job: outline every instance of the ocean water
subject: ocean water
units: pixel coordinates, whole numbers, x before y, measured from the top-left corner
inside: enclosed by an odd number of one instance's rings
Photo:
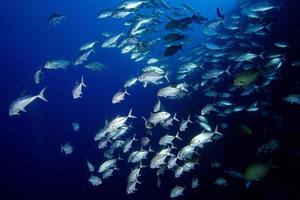
[[[119,155],[125,160],[117,163],[118,170],[98,187],[94,187],[87,181],[91,174],[86,165],[87,160],[92,161],[97,171],[100,164],[106,160],[103,156],[103,150],[98,149],[94,137],[98,130],[104,127],[106,120],[110,121],[118,115],[126,116],[131,107],[137,119],[129,120],[133,127],[122,139],[130,138],[135,134],[139,139],[145,136],[150,138],[151,148],[156,152],[163,148],[158,145],[158,140],[165,134],[176,134],[180,121],[167,130],[159,126],[154,128],[151,135],[147,135],[142,116],[149,117],[157,100],[156,94],[159,89],[170,84],[148,85],[145,89],[140,82],[128,89],[129,95],[120,104],[112,104],[112,98],[115,93],[123,89],[123,84],[130,78],[139,76],[143,67],[147,66],[146,59],[139,62],[130,59],[130,54],[121,54],[119,48],[100,48],[105,38],[102,32],[125,33],[129,30],[123,24],[129,17],[121,19],[97,19],[98,13],[106,9],[116,9],[122,0],[95,0],[9,1],[0,1],[0,77],[0,132],[1,136],[0,143],[1,162],[0,169],[0,199],[34,200],[39,199],[97,199],[124,200],[128,199],[159,200],[170,199],[170,190],[177,185],[185,186],[184,194],[176,199],[287,199],[300,199],[298,186],[300,149],[299,127],[300,119],[299,104],[289,104],[281,99],[287,95],[300,93],[299,81],[300,67],[293,67],[292,63],[300,58],[299,43],[300,45],[299,2],[295,0],[268,0],[275,5],[280,5],[280,9],[273,9],[270,14],[267,10],[258,23],[273,24],[265,37],[247,36],[250,41],[258,41],[263,47],[259,50],[267,55],[275,49],[273,43],[279,41],[288,41],[288,47],[280,51],[284,58],[283,65],[276,73],[276,77],[272,83],[245,98],[235,94],[231,99],[236,105],[249,105],[254,102],[259,102],[261,108],[255,112],[239,112],[220,117],[214,112],[207,117],[212,128],[225,122],[229,127],[220,130],[225,137],[207,144],[193,157],[199,164],[191,171],[176,179],[173,171],[167,170],[160,178],[162,186],[158,189],[156,170],[150,169],[149,164],[155,153],[149,153],[143,164],[148,167],[142,169],[136,193],[126,194],[127,176],[135,165],[127,162],[128,155],[116,150],[115,157]],[[190,89],[190,95],[179,100],[161,99],[164,109],[172,114],[177,113],[178,119],[186,119],[189,114],[193,119],[187,131],[179,133],[183,141],[174,140],[174,155],[193,138],[199,130],[196,119],[205,105],[218,102],[220,98],[211,98],[204,95],[206,90],[200,87],[198,91]],[[34,84],[33,74],[49,60],[61,58],[73,61],[80,55],[79,48],[82,44],[93,40],[98,40],[94,53],[90,55],[89,60],[102,62],[106,67],[102,72],[92,71],[80,66],[69,66],[67,70],[43,70],[44,76],[40,84]],[[238,15],[243,7],[241,1],[233,0],[168,0],[168,4],[180,7],[185,3],[210,21],[218,19],[215,8],[220,8],[226,19],[233,15]],[[191,85],[202,81],[201,73],[194,73],[184,81],[176,80],[176,69],[181,65],[180,56],[190,56],[189,48],[185,48],[170,58],[163,58],[164,44],[159,44],[150,49],[151,53],[147,58],[156,57],[168,64],[169,78],[172,84],[185,82]],[[270,163],[272,169],[263,180],[254,182],[249,188],[245,188],[246,180],[236,178],[224,173],[224,169],[235,169],[243,173],[249,164],[258,162]],[[23,94],[28,95],[36,94],[46,86],[45,95],[49,102],[37,100],[28,106],[20,116],[9,116],[8,111],[12,102]],[[192,24],[190,30],[185,30],[188,36],[187,42],[190,47],[210,41],[223,46],[224,42],[212,39],[208,40],[202,29],[203,25]],[[232,70],[232,76],[221,78],[222,84],[216,84],[210,89],[220,93],[228,91],[234,78],[239,73]],[[257,155],[259,147],[273,139],[279,142],[280,148],[273,153]],[[83,76],[87,87],[83,91],[82,99],[72,99],[72,91],[76,82]],[[48,23],[48,18],[54,11],[67,17],[61,23],[55,26]],[[74,148],[74,152],[68,156],[61,153],[61,145],[68,141]],[[239,123],[246,123],[253,132],[250,136],[241,131]],[[227,180],[229,186],[220,186],[213,183],[220,176]],[[199,178],[200,186],[194,190],[190,186],[193,177]],[[72,122],[80,123],[80,131],[73,132]],[[211,162],[221,162],[221,167],[216,169],[211,167]],[[238,26],[243,30],[250,22],[245,20]],[[140,150],[140,141],[133,143],[133,150]],[[233,62],[229,60],[222,62],[222,67],[229,65]],[[231,34],[244,35],[241,30]],[[248,0],[250,5],[259,2]],[[141,39],[148,40],[146,33]],[[218,35],[226,35],[221,30]],[[257,67],[263,64],[256,62]]]

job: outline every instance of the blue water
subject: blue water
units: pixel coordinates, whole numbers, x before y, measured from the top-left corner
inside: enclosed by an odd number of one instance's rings
[[[120,162],[119,170],[96,189],[87,182],[89,175],[86,165],[87,158],[95,163],[97,167],[104,159],[96,144],[93,140],[95,133],[105,124],[105,120],[110,120],[119,115],[126,115],[131,107],[135,116],[148,116],[157,100],[156,93],[160,86],[151,86],[146,89],[140,84],[130,90],[130,94],[122,104],[111,105],[111,98],[123,85],[128,78],[139,75],[141,68],[146,66],[146,62],[135,62],[129,59],[129,55],[121,55],[118,49],[103,49],[97,46],[90,58],[104,64],[108,69],[101,72],[90,71],[86,69],[73,67],[67,70],[45,71],[45,76],[40,85],[36,85],[33,80],[33,75],[47,60],[61,58],[73,60],[79,55],[79,47],[86,42],[96,40],[103,41],[102,32],[122,32],[122,20],[110,19],[96,20],[98,12],[107,8],[114,8],[122,1],[87,0],[83,1],[75,0],[61,0],[41,1],[35,0],[19,1],[0,1],[0,40],[1,44],[0,53],[0,152],[1,156],[0,173],[0,199],[34,200],[39,199],[108,199],[112,200],[139,199],[147,200],[169,199],[169,190],[177,184],[186,185],[185,195],[177,199],[246,199],[251,196],[263,200],[263,184],[258,186],[258,190],[253,192],[244,190],[244,182],[232,180],[230,188],[220,188],[213,184],[214,179],[221,175],[221,171],[213,171],[208,164],[212,160],[217,160],[226,164],[230,167],[240,164],[241,169],[246,167],[245,159],[252,159],[255,155],[249,153],[249,148],[242,148],[234,145],[244,143],[253,144],[257,141],[250,140],[245,136],[229,136],[221,142],[207,147],[203,157],[202,166],[191,173],[187,174],[179,181],[174,179],[171,172],[166,173],[162,178],[163,188],[157,188],[155,170],[145,169],[140,179],[142,183],[134,194],[126,195],[127,176],[132,166],[125,162]],[[188,4],[205,16],[210,19],[216,18],[216,8],[220,7],[225,15],[236,10],[236,0],[216,0],[212,1],[188,0],[178,0],[172,1],[175,5]],[[50,102],[46,103],[39,100],[28,106],[27,112],[15,117],[8,117],[8,109],[10,104],[25,91],[25,94],[37,94],[43,86],[47,86],[45,95]],[[194,94],[192,99],[186,98],[180,101],[170,101],[164,106],[173,112],[177,112],[181,119],[191,113],[196,114],[202,106],[209,102]],[[83,98],[76,100],[72,100],[72,90],[76,82],[83,74],[87,87],[83,93]],[[56,26],[50,26],[47,22],[47,17],[54,12],[59,12],[66,16],[67,20]],[[135,128],[130,134],[144,135],[144,121],[140,118],[132,121]],[[74,148],[74,153],[67,157],[60,153],[60,145],[69,140]],[[193,191],[189,186],[192,176],[200,176],[201,183],[199,189]],[[156,141],[167,131],[160,129],[154,133],[152,140]],[[77,121],[80,125],[80,132],[74,134],[71,123]],[[263,125],[252,123],[256,130],[263,130]],[[230,121],[234,124],[239,118],[234,116]],[[256,116],[243,116],[246,121]],[[139,150],[139,141],[133,146]],[[227,146],[227,151],[222,150]],[[175,80],[175,75],[171,75]]]

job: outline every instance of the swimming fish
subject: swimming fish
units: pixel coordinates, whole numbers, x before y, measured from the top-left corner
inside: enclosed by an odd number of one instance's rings
[[[41,91],[38,95],[32,96],[24,96],[19,98],[12,102],[9,108],[9,116],[20,115],[20,111],[26,112],[25,108],[30,104],[36,99],[38,98],[43,100],[47,102],[48,100],[44,97],[44,93],[46,88],[45,88],[41,90]]]

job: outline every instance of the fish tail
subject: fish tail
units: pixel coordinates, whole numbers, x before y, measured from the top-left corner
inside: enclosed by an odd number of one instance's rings
[[[259,56],[263,61],[265,59],[264,56],[265,51],[263,51],[263,52],[259,54]]]
[[[43,88],[39,94],[38,93],[38,98],[39,98],[47,102],[49,101],[45,98],[44,94],[46,87],[44,89]]]
[[[164,78],[168,81],[166,82],[170,82],[168,77],[169,73],[170,72],[166,72],[164,76]]]
[[[175,113],[173,117],[173,121],[174,120],[178,122],[180,120],[176,118],[176,114],[178,113]]]
[[[143,166],[142,161],[140,161],[139,166],[139,168],[146,168],[146,165],[144,165]]]
[[[223,136],[223,134],[218,131],[218,125],[216,125],[214,132],[216,134]]]
[[[128,93],[127,88],[126,86],[124,93],[125,91],[125,94],[130,95],[130,93]]]
[[[187,121],[187,123],[192,123],[191,119],[190,121],[190,116],[189,114]]]
[[[147,124],[147,120],[143,115],[142,118],[145,122],[145,127]]]
[[[85,83],[84,82],[83,75],[81,78],[81,82],[82,86],[87,87]]]
[[[231,72],[229,71],[231,67],[231,65],[229,65],[226,69],[226,71],[225,72],[229,75],[231,76]]]
[[[177,140],[183,140],[179,137],[179,133],[181,132],[178,131],[175,136],[175,138],[179,139]]]
[[[134,141],[138,141],[138,139],[136,139],[136,135],[135,133],[132,139]]]
[[[128,118],[136,118],[136,116],[132,115],[132,110],[131,108],[128,114]]]
[[[150,145],[148,150],[149,152],[153,152],[155,151],[151,149],[151,145]]]

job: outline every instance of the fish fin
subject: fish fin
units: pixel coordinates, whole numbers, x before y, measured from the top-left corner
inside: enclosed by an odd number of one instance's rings
[[[179,119],[176,118],[176,114],[178,113],[175,113],[173,117],[173,121],[174,120],[178,122],[179,122]]]
[[[264,56],[265,51],[263,51],[263,52],[259,54],[259,56],[263,61],[265,59]]]
[[[231,65],[229,65],[226,69],[226,71],[225,72],[229,75],[231,76],[231,72],[229,71],[231,67]]]
[[[150,145],[148,150],[149,152],[153,152],[155,151],[151,149],[151,145]]]
[[[190,120],[190,116],[189,114],[187,121],[187,123],[194,123]]]
[[[143,87],[146,88],[148,83],[149,82],[144,82]]]
[[[132,139],[134,141],[138,141],[138,138],[137,140],[135,136],[137,135],[135,133]]]
[[[179,137],[179,133],[181,132],[178,131],[175,136],[175,138],[179,139],[177,140],[183,140]]]
[[[87,87],[85,83],[84,84],[83,75],[81,78],[81,82],[82,86]]]
[[[141,160],[140,162],[139,165],[140,163],[139,168],[146,168],[146,165],[143,165]]]
[[[49,101],[45,98],[44,94],[46,87],[44,89],[43,88],[39,94],[38,93],[38,98],[39,98],[47,102]]]
[[[223,134],[218,131],[218,125],[216,125],[214,132],[216,134],[223,136]]]
[[[126,87],[124,93],[128,95],[130,95],[130,92],[129,94]]]
[[[136,116],[132,115],[132,108],[131,108],[128,114],[128,118],[138,118]]]
[[[166,82],[170,82],[168,78],[169,72],[167,71],[164,76],[164,78],[168,81]]]
[[[142,118],[145,122],[145,126],[146,126],[148,122],[147,121],[147,120],[143,115]]]

